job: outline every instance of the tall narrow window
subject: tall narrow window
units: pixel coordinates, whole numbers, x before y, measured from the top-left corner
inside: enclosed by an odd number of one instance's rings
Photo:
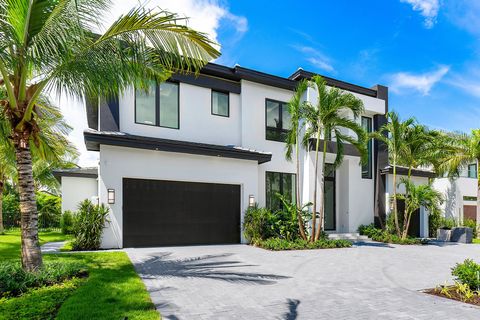
[[[150,125],[178,129],[179,127],[179,87],[178,83],[169,82],[165,82],[158,85],[152,83],[148,90],[142,89],[137,89],[135,92],[135,123]]]
[[[292,201],[292,204],[295,200],[295,195],[296,191],[295,182],[295,174],[274,172],[266,172],[266,207],[273,211],[281,209],[283,206],[282,202],[276,194],[281,194],[287,199]]]
[[[267,99],[266,100],[266,139],[281,142],[285,142],[291,123],[291,117],[288,110],[288,103]]]
[[[372,177],[372,172],[373,154],[372,156],[373,148],[373,141],[371,138],[368,142],[367,146],[368,156],[367,161],[366,163],[362,165],[362,178],[367,179],[371,179]],[[363,115],[361,119],[362,125],[362,126],[367,133],[371,133],[372,131],[372,119],[368,117],[363,117]]]
[[[212,90],[212,94],[211,99],[212,109],[211,111],[213,115],[223,116],[225,117],[229,117],[229,94],[227,93]]]
[[[477,178],[477,165],[475,164],[471,164],[469,165],[468,166],[468,177],[471,178]]]
[[[149,125],[156,125],[156,86],[154,81],[147,90],[143,89],[136,89],[135,108],[135,122],[137,123]]]

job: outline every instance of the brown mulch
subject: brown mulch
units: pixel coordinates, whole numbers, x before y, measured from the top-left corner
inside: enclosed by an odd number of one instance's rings
[[[449,299],[455,300],[466,303],[472,304],[478,306],[480,306],[480,295],[476,294],[470,299],[465,299],[462,294],[458,293],[455,286],[450,286],[452,287],[448,287],[448,295],[444,293],[442,293],[442,288],[440,288],[428,289],[423,292],[433,295]]]

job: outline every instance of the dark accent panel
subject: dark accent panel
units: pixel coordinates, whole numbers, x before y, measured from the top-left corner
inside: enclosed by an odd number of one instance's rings
[[[108,99],[102,98],[100,100],[100,131],[119,131],[119,103],[118,98],[112,98]]]
[[[350,156],[357,156],[359,157],[360,155],[358,151],[353,145],[346,143],[344,145],[344,154]],[[336,154],[337,152],[337,145],[335,141],[327,141],[327,153],[331,153]],[[312,138],[314,139],[310,139],[310,151],[315,150],[316,143],[316,139]],[[323,144],[324,140],[320,138],[320,146],[319,150],[323,150]]]
[[[271,160],[272,155],[233,147],[190,142],[138,136],[121,133],[111,133],[93,132],[85,131],[84,136],[87,150],[92,151],[99,151],[101,144],[161,151],[213,156],[258,161],[259,164],[267,162]]]
[[[237,66],[233,69],[235,69],[235,74],[237,75],[242,79],[267,85],[288,90],[295,90],[297,85],[297,81],[272,75],[257,71]]]
[[[236,185],[150,180],[131,179],[123,178],[123,247],[130,247],[181,245],[214,244],[227,244],[240,243],[240,213],[241,209],[240,186]]]
[[[417,210],[413,212],[411,217],[410,222],[408,233],[409,236],[414,237],[420,237],[420,209],[417,209]],[[397,203],[397,207],[399,218],[400,222],[401,220],[401,225],[403,225],[403,219],[405,211],[405,201],[398,198]]]
[[[422,170],[412,169],[411,174],[411,176],[421,177],[430,178],[436,178],[437,176],[435,172]],[[408,174],[408,168],[396,166],[396,174],[399,175],[407,176]],[[390,167],[382,169],[381,170],[382,173],[388,173],[393,174],[393,167]]]
[[[210,88],[214,90],[230,92],[238,94],[242,93],[241,92],[241,87],[240,82],[236,82],[232,81],[201,74],[196,76],[188,74],[176,74],[171,77],[171,81],[172,80],[189,84],[197,86],[206,88]]]
[[[326,82],[328,86],[335,87],[352,92],[353,92],[373,97],[377,97],[377,90],[360,86],[339,80],[321,75]],[[304,79],[309,79],[313,77],[316,73],[311,72],[303,70],[304,69],[299,69],[293,74],[289,78],[289,79],[297,81]]]
[[[98,130],[98,98],[96,97],[86,97],[86,111],[88,127],[94,130]]]
[[[385,177],[381,173],[381,169],[387,167],[389,164],[388,153],[388,149],[385,143],[375,139],[373,144],[374,170],[374,219],[376,226],[382,228],[385,226],[386,212],[386,205],[385,200],[386,186]],[[374,131],[378,131],[383,125],[387,123],[387,119],[385,115],[375,115],[373,118]]]

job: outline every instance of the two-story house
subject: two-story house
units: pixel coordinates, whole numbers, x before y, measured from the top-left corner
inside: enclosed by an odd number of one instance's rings
[[[282,141],[291,123],[287,105],[299,80],[312,77],[313,73],[299,69],[288,78],[280,77],[237,66],[232,68],[215,64],[208,64],[199,75],[174,75],[169,81],[159,84],[153,83],[148,90],[129,89],[115,101],[87,101],[87,112],[90,129],[84,133],[87,149],[99,152],[98,192],[99,202],[108,204],[111,213],[101,246],[108,248],[193,244],[244,243],[241,227],[245,210],[254,203],[274,209],[279,206],[277,191],[293,199],[297,187],[295,183],[296,165],[285,159],[286,144]],[[378,141],[370,141],[368,163],[362,165],[355,149],[349,146],[345,148],[345,159],[341,166],[325,178],[325,230],[338,233],[355,232],[360,224],[366,224],[385,218],[385,174],[382,170],[388,166],[388,153]],[[385,114],[388,109],[388,88],[380,85],[368,88],[325,77],[327,84],[350,92],[363,101],[366,110],[358,121],[369,131],[377,129],[385,122]],[[300,181],[302,202],[312,201],[314,184],[320,181],[313,175],[314,159],[312,150],[303,150],[301,157],[302,175]],[[333,138],[328,144],[327,162],[333,162],[336,146]],[[315,89],[309,89],[304,99],[315,103]]]

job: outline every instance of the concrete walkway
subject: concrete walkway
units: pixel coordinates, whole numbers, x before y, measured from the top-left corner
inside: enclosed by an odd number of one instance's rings
[[[41,249],[42,253],[57,253],[61,252],[60,249],[65,245],[66,241],[61,241],[63,242],[49,242],[41,246]]]
[[[245,245],[215,246],[171,247],[126,250],[149,291],[153,301],[164,319],[417,319],[480,319],[480,308],[450,300],[424,294],[420,290],[430,288],[451,280],[450,269],[454,264],[468,258],[480,259],[480,245],[459,245],[399,246],[376,243],[364,243],[348,249],[271,252]]]

